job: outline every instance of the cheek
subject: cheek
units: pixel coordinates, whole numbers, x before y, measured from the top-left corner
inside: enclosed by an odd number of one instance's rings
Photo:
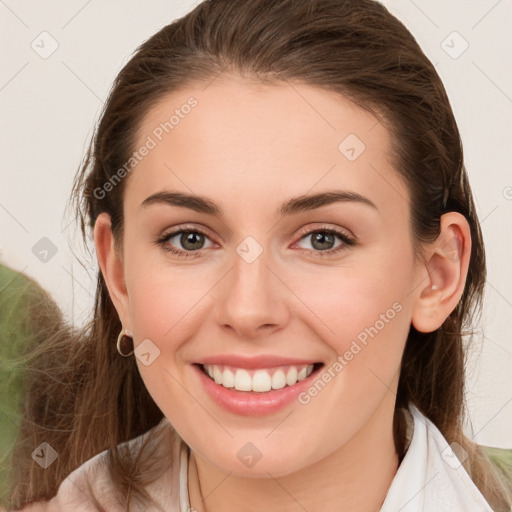
[[[319,273],[312,279],[297,279],[293,287],[309,311],[310,327],[316,332],[321,333],[323,340],[332,348],[332,360],[342,356],[343,371],[356,380],[366,378],[375,381],[375,377],[370,370],[378,375],[382,375],[384,381],[389,382],[397,370],[410,327],[412,296],[411,292],[414,273],[414,268],[412,264],[390,250],[379,258],[375,257],[370,261],[344,268],[330,269],[323,274]]]
[[[183,363],[180,359],[181,347],[196,335],[198,323],[197,317],[207,289],[204,280],[195,278],[191,273],[177,269],[164,268],[160,263],[152,265],[134,265],[131,272],[128,289],[135,348],[149,339],[156,347],[157,357],[145,366],[142,356],[137,362],[140,374],[148,391],[157,405],[177,428],[187,429],[192,416],[198,414],[197,405],[184,390],[182,382],[184,382]]]
[[[136,341],[146,338],[154,339],[161,349],[169,352],[171,347],[175,349],[177,340],[184,340],[193,335],[193,327],[197,328],[197,324],[194,320],[200,309],[200,304],[207,300],[209,287],[206,275],[201,275],[196,268],[184,266],[173,266],[163,261],[161,256],[153,258],[146,256],[138,256],[135,251],[131,259],[127,259],[126,266],[127,284],[134,337]]]

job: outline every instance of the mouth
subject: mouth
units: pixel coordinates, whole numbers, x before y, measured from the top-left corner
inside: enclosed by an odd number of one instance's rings
[[[285,365],[267,368],[259,368],[255,369],[245,368],[238,368],[234,366],[219,364],[201,364],[197,363],[196,366],[212,381],[224,388],[234,391],[263,394],[295,386],[317,372],[324,364],[319,362],[318,363],[308,364]]]

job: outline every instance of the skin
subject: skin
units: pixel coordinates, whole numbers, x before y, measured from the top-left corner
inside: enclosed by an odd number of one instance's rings
[[[169,95],[148,112],[138,131],[138,145],[193,94],[199,104],[138,164],[125,183],[123,240],[115,246],[107,213],[99,216],[94,231],[97,258],[123,326],[133,334],[135,347],[148,338],[161,352],[149,367],[137,360],[141,376],[154,400],[192,450],[189,473],[191,504],[196,509],[216,512],[269,510],[378,511],[399,465],[391,431],[401,358],[410,324],[425,333],[437,329],[455,307],[463,291],[471,245],[468,222],[452,211],[441,218],[441,233],[435,242],[422,247],[423,258],[415,259],[410,224],[408,188],[393,167],[389,133],[374,116],[343,97],[303,84],[258,85],[244,78],[226,74],[204,89],[192,86]],[[311,359],[329,365],[348,350],[352,341],[398,301],[402,309],[306,406],[296,401],[277,413],[258,417],[237,415],[220,408],[201,388],[190,364],[201,357],[230,353],[248,355],[274,354]],[[341,202],[284,217],[277,215],[278,207],[291,197],[339,189],[358,193],[373,202],[376,208],[356,202]],[[166,190],[206,196],[224,210],[223,219],[169,204],[140,205],[149,195]],[[208,234],[196,257],[177,258],[154,240],[186,224],[186,229],[201,228]],[[299,229],[318,230],[324,225],[355,237],[357,244],[320,258],[311,253],[323,251]],[[357,159],[350,162],[337,147],[352,132],[367,146]],[[235,250],[248,235],[256,239],[264,252],[250,265]],[[248,442],[255,444],[263,456],[253,467],[246,467],[236,454]],[[186,252],[178,235],[166,244]],[[327,250],[343,244],[336,237]]]

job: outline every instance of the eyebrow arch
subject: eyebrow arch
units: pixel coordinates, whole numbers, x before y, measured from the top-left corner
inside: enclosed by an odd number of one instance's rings
[[[335,190],[309,195],[303,195],[292,198],[283,203],[277,212],[280,217],[292,215],[301,212],[313,210],[321,207],[339,202],[346,203],[357,203],[366,205],[378,210],[377,206],[367,198],[357,193],[348,191]],[[173,206],[185,207],[200,213],[206,213],[220,218],[224,215],[221,207],[217,205],[206,197],[179,192],[174,192],[164,191],[153,194],[144,200],[140,206],[145,207],[155,204],[165,204]]]

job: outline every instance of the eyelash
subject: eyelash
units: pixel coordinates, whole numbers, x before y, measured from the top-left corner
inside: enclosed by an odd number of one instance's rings
[[[356,241],[344,232],[326,226],[322,226],[314,229],[304,229],[300,231],[299,241],[306,237],[315,233],[327,233],[338,237],[343,243],[336,248],[323,251],[317,251],[306,249],[302,249],[309,255],[320,258],[332,255],[349,247],[353,247],[357,245]],[[171,246],[167,245],[168,240],[179,234],[186,233],[198,233],[209,238],[209,235],[203,230],[196,228],[189,228],[183,227],[156,239],[156,244],[160,246],[166,251],[180,258],[189,258],[197,257],[197,254],[201,249],[194,251],[185,251],[176,249]]]

